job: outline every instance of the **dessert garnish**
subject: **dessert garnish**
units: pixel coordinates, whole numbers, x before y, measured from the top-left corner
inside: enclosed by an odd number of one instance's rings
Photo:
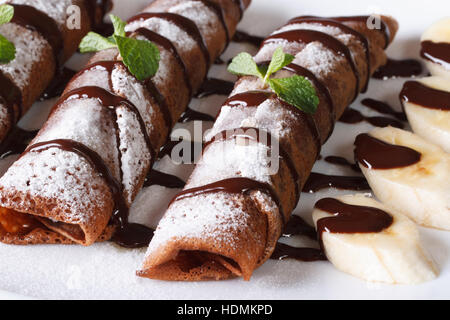
[[[114,34],[107,38],[95,32],[89,32],[82,40],[79,47],[81,53],[95,52],[113,48],[117,48],[119,51],[124,63],[132,74],[139,80],[142,81],[151,77],[156,74],[159,66],[160,56],[158,47],[150,41],[137,39],[128,37],[125,31],[126,22],[114,15],[110,15],[114,28]]]
[[[0,35],[0,64],[5,64],[15,59],[15,55],[16,51],[14,44],[2,35]],[[14,7],[10,5],[5,4],[0,6],[0,25],[2,25],[10,22],[14,15]]]
[[[295,57],[289,54],[283,52],[283,48],[279,47],[273,54],[272,59],[267,67],[257,65],[250,54],[243,52],[236,56],[228,67],[228,72],[241,76],[254,76],[258,77],[277,94],[280,99],[288,103],[293,105],[304,112],[312,114],[316,111],[319,103],[319,99],[315,90],[311,83],[304,77],[296,75],[284,78],[276,78],[270,77],[275,73],[288,65],[293,61]]]

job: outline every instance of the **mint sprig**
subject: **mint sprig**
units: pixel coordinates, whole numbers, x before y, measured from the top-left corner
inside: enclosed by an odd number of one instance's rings
[[[289,64],[294,60],[294,56],[284,53],[282,47],[276,49],[268,66],[258,66],[255,62],[250,54],[244,52],[237,55],[232,61],[228,67],[228,71],[233,74],[241,76],[248,75],[258,77],[277,94],[280,99],[296,107],[306,113],[315,113],[320,102],[315,89],[309,80],[304,77],[296,75],[285,78],[271,78],[271,76]]]
[[[0,35],[0,64],[5,64],[15,59],[16,51],[14,44],[4,37],[5,36]],[[0,6],[0,25],[6,24],[11,21],[14,15],[14,7],[10,5],[5,4]]]
[[[125,65],[129,70],[138,80],[142,81],[155,75],[159,68],[160,54],[158,47],[150,41],[126,37],[125,29],[126,23],[118,17],[114,15],[110,15],[111,20],[114,28],[114,34],[109,37],[104,37],[94,32],[89,32],[82,40],[79,47],[81,53],[95,52],[117,47]]]

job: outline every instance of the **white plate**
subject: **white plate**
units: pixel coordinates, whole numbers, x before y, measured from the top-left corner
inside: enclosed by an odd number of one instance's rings
[[[136,277],[135,270],[142,260],[145,250],[126,250],[109,243],[97,244],[87,248],[79,246],[12,246],[0,244],[0,289],[0,298],[14,298],[25,296],[38,298],[75,299],[109,298],[124,299],[343,299],[383,299],[450,298],[450,232],[420,228],[424,244],[431,253],[440,269],[440,275],[436,280],[416,286],[387,285],[367,283],[338,271],[328,262],[269,261],[255,272],[250,283],[237,279],[227,281],[187,283],[155,281]],[[304,0],[254,0],[239,29],[263,36],[296,15],[350,15],[376,13],[392,14],[400,22],[400,31],[395,42],[388,51],[390,56],[396,58],[418,58],[420,36],[427,26],[450,11],[450,2],[446,0],[412,1],[375,0],[371,1],[337,0],[308,1]],[[134,220],[144,220],[152,226],[156,223],[174,192],[160,187],[152,187],[142,192],[135,204],[132,214]],[[352,160],[353,141],[356,134],[370,130],[369,124],[349,125],[338,123],[335,132],[322,151],[322,155],[340,155]],[[399,108],[398,93],[405,79],[382,81],[373,80],[367,93],[356,101],[354,106],[368,115],[377,114],[359,105],[359,101],[365,96],[386,101]],[[38,103],[20,124],[28,128],[38,127],[47,115],[45,111],[52,103]],[[295,212],[310,221],[311,208],[316,199],[338,193],[349,193],[329,190],[312,196],[303,194],[301,203]],[[149,2],[145,0],[116,0],[115,13],[126,18]],[[193,108],[215,114],[224,98],[216,96],[192,102]],[[341,168],[319,161],[313,170],[333,174],[351,173]],[[191,166],[174,167],[165,159],[157,166],[165,171],[178,172],[185,179]],[[232,44],[225,54],[224,61],[243,50],[254,53],[255,49],[248,45]],[[225,72],[224,66],[214,66],[209,75],[234,79]],[[80,68],[84,58],[76,57],[70,61],[70,66]],[[11,161],[4,161],[0,167],[5,167]],[[301,239],[293,240],[301,243]]]

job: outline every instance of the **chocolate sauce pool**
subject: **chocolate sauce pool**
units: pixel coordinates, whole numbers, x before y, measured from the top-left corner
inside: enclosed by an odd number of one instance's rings
[[[386,79],[400,77],[411,77],[420,75],[423,71],[422,66],[419,61],[411,59],[400,60],[388,59],[387,64],[379,68],[372,76],[373,78],[378,79]]]
[[[405,167],[412,165],[420,161],[421,157],[420,153],[408,147],[390,144],[373,137],[367,134],[361,134],[356,137],[355,144],[355,157],[364,167],[371,169],[389,169]]]
[[[322,249],[324,248],[322,240],[323,234],[324,232],[335,233],[373,233],[380,232],[393,224],[393,217],[381,209],[365,206],[352,205],[344,203],[336,199],[330,198],[325,198],[320,200],[315,204],[315,208],[332,214],[334,216],[321,218],[317,222],[317,230],[318,236]]]

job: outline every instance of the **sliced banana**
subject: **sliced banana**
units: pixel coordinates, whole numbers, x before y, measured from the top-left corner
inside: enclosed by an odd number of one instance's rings
[[[443,110],[427,108],[410,102],[403,101],[404,109],[410,124],[414,132],[425,139],[442,147],[445,151],[450,153],[450,112]],[[436,76],[423,78],[417,81],[431,88],[443,91],[450,92],[450,78],[440,77]]]
[[[369,135],[390,144],[408,147],[422,154],[419,162],[412,165],[391,169],[370,169],[359,163],[361,169],[375,195],[382,203],[398,212],[405,214],[417,223],[424,226],[440,229],[450,230],[450,155],[437,146],[426,141],[417,135],[403,130],[390,127],[378,128],[370,132]]]
[[[382,204],[375,200],[363,195],[349,195],[335,198],[342,202],[353,205],[374,207],[384,211],[393,217],[393,222],[388,228],[376,233],[339,233],[323,232],[322,237],[323,245],[328,259],[337,269],[367,281],[380,282],[395,284],[415,284],[434,279],[438,273],[436,266],[430,257],[422,247],[418,230],[415,224],[405,216],[388,209]],[[332,216],[331,214],[316,208],[313,212],[313,219],[316,226],[319,219]]]
[[[450,18],[445,18],[435,23],[426,30],[423,34],[421,40],[422,42],[426,41],[430,41],[434,43],[445,43],[450,44]],[[427,67],[432,75],[441,76],[450,78],[450,65],[448,62],[442,61],[439,63],[431,61],[428,59],[423,59],[426,63]]]

